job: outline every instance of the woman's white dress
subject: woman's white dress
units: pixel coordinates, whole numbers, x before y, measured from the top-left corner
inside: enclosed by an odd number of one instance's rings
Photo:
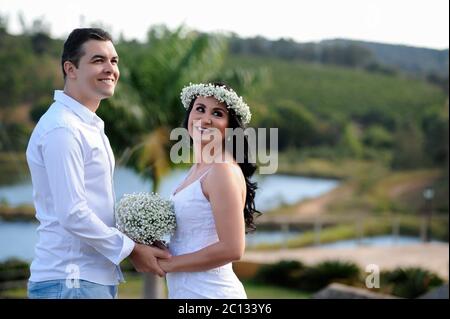
[[[201,181],[208,171],[195,181],[171,196],[171,198],[174,202],[177,224],[177,228],[175,233],[170,240],[169,249],[173,256],[195,252],[218,241],[218,236],[216,231],[214,217],[210,203],[204,196],[201,186]],[[173,299],[243,299],[247,298],[243,285],[239,280],[233,271],[231,262],[220,267],[214,268],[207,271],[191,272],[178,272],[168,273],[166,277],[168,289],[168,298]]]

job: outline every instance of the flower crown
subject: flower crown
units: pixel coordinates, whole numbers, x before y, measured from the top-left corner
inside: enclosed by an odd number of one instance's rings
[[[207,97],[212,96],[221,102],[225,103],[229,109],[233,109],[238,117],[239,117],[244,124],[248,124],[251,119],[251,113],[248,105],[244,102],[242,97],[238,96],[232,89],[228,89],[224,86],[216,86],[210,83],[206,84],[201,83],[199,84],[194,84],[190,83],[190,85],[183,88],[181,92],[180,97],[185,109],[188,109],[192,100],[198,96],[202,96]]]

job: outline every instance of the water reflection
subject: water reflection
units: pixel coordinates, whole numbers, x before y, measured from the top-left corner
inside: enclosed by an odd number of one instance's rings
[[[280,206],[284,204],[292,204],[307,198],[317,197],[329,191],[337,186],[339,182],[334,180],[281,175],[266,175],[262,176],[256,176],[255,179],[258,183],[258,189],[256,197],[256,207],[263,212]],[[152,183],[149,179],[144,179],[129,168],[120,167],[115,170],[114,183],[116,198],[119,200],[124,193],[142,192],[151,190]],[[6,201],[12,207],[22,204],[32,204],[32,185],[30,179],[26,182],[11,186],[4,186],[0,187],[0,200]],[[161,183],[159,192],[162,196],[167,198],[170,194],[183,179],[187,173],[187,170],[175,169],[168,175],[164,177]]]

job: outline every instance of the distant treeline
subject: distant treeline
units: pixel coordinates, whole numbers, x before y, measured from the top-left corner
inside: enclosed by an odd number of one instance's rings
[[[434,65],[441,65],[441,51],[425,49],[424,55],[409,58],[400,47],[379,45],[392,48],[391,56],[400,51],[398,59],[418,61],[417,70],[426,70],[428,81],[433,73],[435,82],[425,81],[423,76],[411,76],[403,74],[403,68],[381,63],[379,59],[380,53],[356,43],[344,41],[302,44],[287,40],[270,41],[262,38],[243,39],[233,36],[226,39],[227,46],[212,40],[213,36],[196,33],[172,32],[166,28],[150,29],[147,43],[118,41],[117,46],[121,59],[122,77],[115,97],[105,102],[108,107],[100,109],[100,115],[104,119],[115,150],[123,151],[128,146],[138,144],[147,133],[160,127],[172,127],[181,122],[182,110],[179,104],[179,89],[190,81],[202,81],[225,79],[248,99],[253,114],[252,127],[279,127],[279,151],[300,150],[306,156],[335,158],[344,157],[380,160],[396,168],[410,168],[448,164],[448,91],[443,84],[448,86],[448,66],[446,75],[439,75]],[[62,40],[53,39],[43,30],[31,30],[21,35],[12,35],[0,26],[0,152],[23,151],[33,125],[51,102],[53,89],[63,87],[60,60]],[[19,106],[27,106],[30,113],[28,123],[16,114]]]
[[[347,67],[362,67],[369,71],[391,74],[401,71],[426,78],[448,87],[449,61],[449,51],[403,46],[341,39],[331,40],[326,40],[319,42],[299,43],[290,39],[269,40],[262,37],[244,38],[233,36],[230,40],[230,49],[233,54],[245,54],[280,58],[286,60],[300,60],[308,62],[339,65]]]

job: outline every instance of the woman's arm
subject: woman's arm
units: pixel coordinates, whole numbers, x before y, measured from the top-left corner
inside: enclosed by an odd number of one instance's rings
[[[221,266],[235,260],[239,260],[243,255],[245,247],[245,225],[243,213],[245,201],[245,184],[233,170],[232,164],[219,164],[215,164],[203,182],[202,187],[211,204],[219,241],[193,253],[175,256],[168,260],[159,260],[161,268],[166,272],[184,272],[203,271]]]

